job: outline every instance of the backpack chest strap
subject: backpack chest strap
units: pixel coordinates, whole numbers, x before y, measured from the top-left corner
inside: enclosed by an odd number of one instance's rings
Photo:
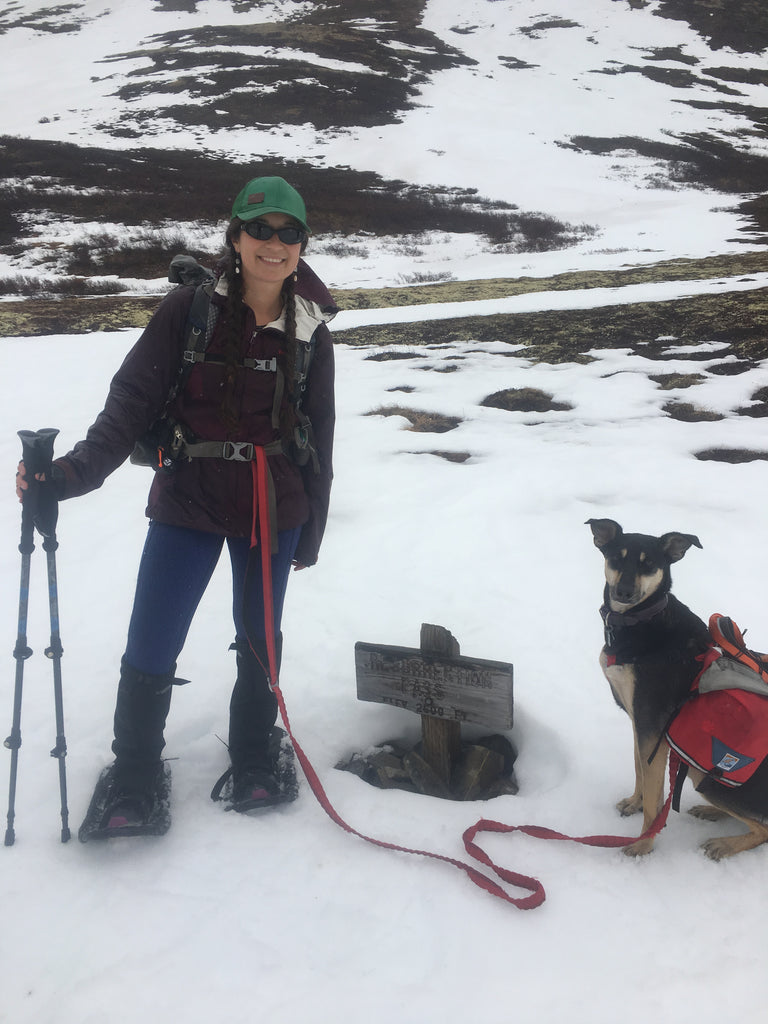
[[[270,359],[263,359],[245,358],[237,364],[248,369],[266,372],[277,373],[278,369],[277,358],[273,357]],[[196,364],[208,362],[223,364],[225,360],[222,356],[208,353],[204,351],[185,350],[183,354],[184,363],[189,364]]]

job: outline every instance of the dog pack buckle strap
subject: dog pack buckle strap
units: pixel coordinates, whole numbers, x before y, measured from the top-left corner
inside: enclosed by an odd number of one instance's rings
[[[733,659],[757,674],[768,685],[768,655],[753,651],[747,648],[744,642],[743,635],[738,626],[728,617],[716,613],[710,616],[708,625],[710,634],[714,642],[723,652],[727,657]]]
[[[688,774],[688,766],[683,760],[679,760],[679,764],[674,783],[672,794],[672,800],[671,807],[674,811],[679,813],[682,789]]]

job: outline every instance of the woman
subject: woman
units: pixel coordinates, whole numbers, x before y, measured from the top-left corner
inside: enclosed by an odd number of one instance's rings
[[[253,469],[258,447],[267,451],[278,545],[271,558],[275,643],[279,651],[281,611],[290,570],[315,564],[326,521],[332,476],[334,410],[332,342],[326,323],[337,311],[326,288],[301,259],[310,233],[302,196],[280,177],[261,177],[248,182],[235,200],[226,237],[227,249],[211,301],[217,318],[204,358],[196,362],[166,412],[182,431],[186,442],[172,472],[158,471],[151,486],[147,514],[150,520],[120,674],[114,722],[114,763],[108,772],[109,796],[101,823],[104,834],[135,834],[150,822],[163,787],[161,751],[177,661],[194,614],[226,541],[232,566],[237,676],[230,704],[231,804],[241,811],[281,800],[270,741],[278,706],[270,686],[260,561],[249,557],[257,502]],[[94,490],[132,453],[134,446],[164,410],[183,361],[194,288],[184,286],[168,294],[114,378],[104,408],[82,442],[54,463],[49,480],[38,485],[53,488],[61,500]],[[20,498],[27,486],[22,463],[17,486]],[[308,379],[297,381],[297,367],[305,368],[310,354]]]

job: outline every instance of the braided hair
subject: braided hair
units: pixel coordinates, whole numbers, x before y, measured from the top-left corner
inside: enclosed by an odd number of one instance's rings
[[[233,241],[240,235],[242,221],[235,217],[229,224],[226,234],[227,251],[221,265],[221,275],[227,283],[227,295],[223,313],[226,329],[223,352],[224,362],[224,384],[220,410],[228,432],[235,433],[239,424],[236,390],[237,373],[241,363],[241,351],[243,330],[246,316],[246,307],[244,301],[243,278],[240,268],[240,258],[234,247]],[[296,421],[294,401],[296,353],[296,329],[295,274],[291,274],[283,283],[282,290],[284,321],[284,337],[278,356],[278,363],[284,375],[286,400],[282,403],[280,413],[280,437],[291,442]],[[304,242],[302,255],[306,246]]]

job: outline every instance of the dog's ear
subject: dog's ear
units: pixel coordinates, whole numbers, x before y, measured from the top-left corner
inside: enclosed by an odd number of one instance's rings
[[[613,541],[622,536],[622,527],[615,521],[608,519],[590,519],[585,522],[591,529],[595,546],[601,549]]]
[[[670,562],[677,562],[684,556],[690,546],[695,546],[701,549],[702,546],[697,536],[673,532],[662,535],[659,539],[660,543],[663,549],[669,558]]]

